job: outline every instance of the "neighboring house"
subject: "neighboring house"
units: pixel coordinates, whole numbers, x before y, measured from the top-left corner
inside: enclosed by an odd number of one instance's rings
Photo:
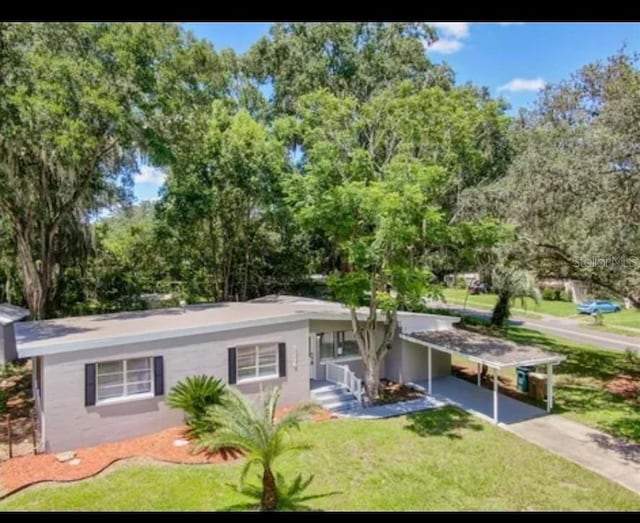
[[[179,381],[196,374],[215,375],[249,396],[257,397],[264,388],[279,385],[282,389],[281,406],[290,406],[309,399],[314,380],[326,380],[328,372],[338,372],[338,380],[349,375],[362,376],[362,363],[352,331],[349,310],[338,303],[279,295],[240,303],[220,303],[179,308],[13,323],[25,316],[26,311],[16,308],[0,312],[3,340],[2,359],[31,358],[33,365],[33,391],[37,413],[41,449],[56,452],[148,434],[183,422],[183,413],[166,406],[165,395]],[[432,377],[449,375],[451,356],[446,352],[429,351],[429,359],[424,347],[400,335],[415,332],[448,330],[459,318],[425,314],[399,313],[399,328],[379,375],[402,383],[427,379],[431,360]],[[358,319],[366,319],[364,311]]]
[[[447,287],[454,287],[458,279],[464,280],[467,286],[471,285],[475,281],[480,279],[480,273],[476,272],[470,272],[468,273],[454,273],[448,274],[444,276],[444,282]]]
[[[574,303],[578,303],[586,299],[588,292],[588,286],[583,282],[578,280],[553,278],[543,278],[538,280],[537,285],[541,288],[548,287],[561,289],[566,292],[570,292]]]

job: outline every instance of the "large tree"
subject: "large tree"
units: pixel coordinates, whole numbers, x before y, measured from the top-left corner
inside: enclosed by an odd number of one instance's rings
[[[501,107],[470,88],[444,90],[438,87],[426,88],[406,81],[361,103],[353,97],[341,97],[322,90],[303,96],[298,103],[296,116],[278,121],[278,128],[293,135],[303,148],[298,171],[289,179],[289,200],[307,231],[321,230],[335,248],[340,258],[330,281],[337,297],[351,309],[353,328],[364,364],[364,378],[368,401],[375,401],[379,394],[378,371],[396,330],[398,309],[416,302],[430,291],[429,257],[440,247],[473,230],[468,224],[450,225],[454,217],[450,203],[465,185],[481,176],[491,177],[495,159],[494,148],[483,140],[489,128],[495,127],[497,136],[505,134]],[[359,321],[358,308],[366,305],[365,321]],[[377,327],[379,318],[383,319],[382,333]]]
[[[324,23],[274,23],[267,35],[254,44],[244,58],[244,69],[253,77],[264,83],[268,82],[273,85],[273,107],[276,114],[293,114],[298,98],[320,88],[326,88],[333,94],[353,97],[363,102],[376,92],[404,80],[409,80],[421,85],[448,88],[453,85],[453,72],[447,65],[437,65],[430,62],[425,52],[425,46],[437,38],[435,30],[429,25],[422,23],[389,23],[373,22]]]
[[[84,247],[91,220],[102,208],[129,197],[138,152],[148,149],[160,150],[163,135],[180,121],[168,91],[199,90],[186,64],[201,65],[200,48],[188,56],[193,43],[175,24],[41,23],[1,23],[0,29],[0,208],[10,225],[22,274],[25,298],[34,318],[43,318],[47,315],[66,265],[76,263],[88,253]]]
[[[159,234],[168,247],[167,251],[174,261],[174,267],[184,266],[176,272],[176,278],[190,281],[191,296],[217,300],[245,300],[267,292],[280,290],[308,273],[303,257],[305,253],[304,245],[298,245],[294,224],[282,199],[281,180],[286,167],[285,147],[274,135],[270,128],[254,119],[248,111],[229,100],[214,102],[206,113],[206,127],[192,134],[194,141],[172,162],[160,206]]]
[[[533,260],[533,266],[540,275],[581,279],[619,295],[626,296],[638,303],[640,299],[640,153],[638,146],[640,139],[640,73],[630,55],[618,54],[603,62],[597,62],[584,67],[565,81],[547,87],[540,95],[534,108],[521,113],[513,130],[513,145],[517,153],[507,176],[468,194],[467,215],[482,213],[497,217],[513,225],[518,237],[527,245],[525,255]]]

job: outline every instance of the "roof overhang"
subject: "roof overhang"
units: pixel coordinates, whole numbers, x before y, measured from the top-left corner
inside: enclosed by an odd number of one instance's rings
[[[5,326],[14,323],[23,319],[29,316],[30,312],[29,310],[14,305],[8,304],[0,304],[0,326]]]

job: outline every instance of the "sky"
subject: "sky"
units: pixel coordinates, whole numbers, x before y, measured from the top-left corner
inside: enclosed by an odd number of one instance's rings
[[[511,106],[509,112],[514,115],[520,107],[530,107],[538,92],[546,84],[561,81],[582,66],[597,60],[605,59],[626,45],[629,51],[640,51],[640,23],[636,22],[529,22],[525,23],[451,22],[430,22],[437,27],[439,40],[425,51],[434,62],[446,62],[453,67],[458,85],[470,82],[488,88],[493,96],[502,96]],[[268,32],[271,23],[198,22],[182,24],[198,37],[210,40],[217,51],[229,46],[239,53],[245,52],[256,41]],[[155,199],[164,179],[162,171],[149,166],[143,166],[136,177],[135,194],[138,199]]]

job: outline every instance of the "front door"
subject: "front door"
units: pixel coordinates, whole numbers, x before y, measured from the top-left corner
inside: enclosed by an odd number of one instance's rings
[[[310,372],[310,379],[318,379],[317,375],[319,364],[318,360],[317,347],[317,336],[314,334],[309,336],[309,350]]]

